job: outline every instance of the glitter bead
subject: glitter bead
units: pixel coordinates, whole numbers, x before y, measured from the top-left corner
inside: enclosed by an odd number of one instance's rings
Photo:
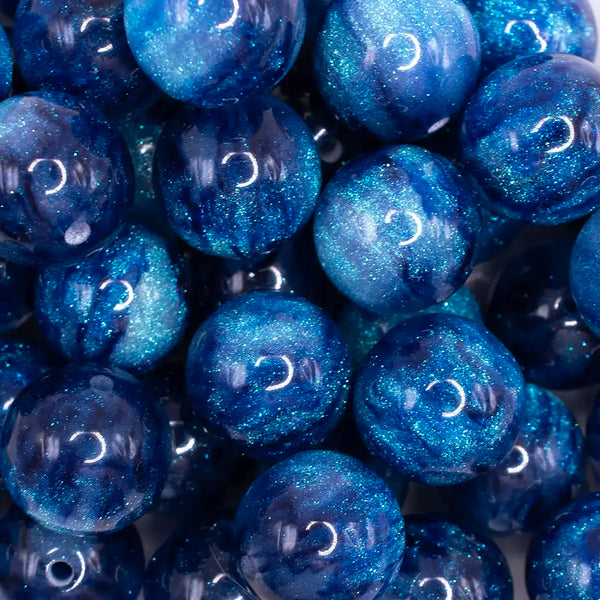
[[[496,214],[491,212],[484,206],[480,206],[481,218],[481,227],[479,233],[475,259],[474,263],[480,263],[493,259],[503,251],[517,236],[523,224],[517,221]]]
[[[344,600],[351,597],[357,600],[372,600],[382,591],[395,574],[404,549],[404,526],[399,507],[388,488],[377,476],[355,459],[334,452],[314,451],[298,454],[274,466],[260,476],[247,492],[239,507],[235,520],[239,567],[248,584],[259,597],[280,600],[288,598]]]
[[[451,485],[470,479],[497,466],[510,451],[519,431],[524,397],[524,383],[519,367],[505,348],[484,328],[470,319],[446,314],[417,315],[393,328],[371,351],[358,372],[354,388],[354,408],[359,430],[370,451],[410,480],[433,485]]]
[[[414,312],[445,300],[465,282],[471,270],[480,222],[477,207],[464,178],[452,164],[442,157],[415,146],[386,147],[372,154],[355,159],[342,168],[325,189],[319,201],[315,217],[315,242],[320,261],[327,275],[342,293],[364,308],[378,313],[401,312]]]
[[[0,25],[0,101],[8,97],[11,89],[13,73],[13,56],[9,40],[4,29]],[[0,5],[0,12],[2,9]]]
[[[598,472],[600,472],[600,395],[597,395],[587,422],[586,437],[587,446],[586,444],[587,452],[593,464]]]
[[[27,321],[33,312],[35,272],[25,267],[0,259],[0,334],[10,333],[17,329]]]
[[[596,123],[600,121],[600,70],[582,58],[566,55],[535,54],[517,59],[501,67],[486,79],[469,103],[465,112],[461,134],[463,159],[468,169],[486,193],[490,208],[497,213],[522,221],[546,225],[552,225],[574,220],[594,210],[600,203],[600,144],[596,143]]]

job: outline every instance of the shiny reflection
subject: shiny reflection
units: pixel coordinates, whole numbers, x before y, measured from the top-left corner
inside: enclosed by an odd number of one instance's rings
[[[452,589],[449,583],[445,578],[441,577],[433,577],[431,578],[425,578],[419,583],[419,587],[423,587],[433,582],[441,584],[443,587],[446,595],[445,598],[439,598],[439,600],[453,600],[453,594]]]
[[[557,116],[551,116],[541,119],[532,130],[532,133],[537,133],[547,123],[555,120],[559,120],[563,122],[567,125],[569,132],[568,139],[563,143],[548,150],[547,151],[548,154],[559,153],[569,148],[575,140],[575,128],[573,123],[570,118],[564,115]]]
[[[510,34],[514,26],[518,24],[522,24],[526,25],[530,28],[540,45],[540,52],[545,52],[547,48],[547,43],[541,35],[539,28],[536,23],[531,20],[527,19],[521,20],[510,20],[505,27],[504,31],[506,34]]]
[[[228,28],[232,26],[235,22],[239,14],[239,0],[232,0],[233,6],[233,12],[230,18],[226,21],[216,25],[216,28],[220,30]]]
[[[100,449],[99,453],[95,456],[91,458],[84,460],[84,464],[93,464],[98,462],[102,460],[106,454],[107,450],[107,445],[105,440],[103,436],[99,432],[93,431],[78,431],[69,438],[69,442],[72,442],[82,436],[91,436],[95,438],[99,443]]]
[[[250,162],[252,166],[252,175],[246,181],[236,184],[236,188],[244,188],[248,187],[254,183],[257,179],[259,174],[259,169],[257,160],[253,153],[249,152],[231,152],[224,156],[221,162],[222,165],[226,165],[233,157],[238,156],[245,156]]]
[[[399,211],[394,209],[390,209],[384,217],[384,221],[386,224],[390,224],[394,216],[399,213],[404,214],[411,218],[416,228],[416,232],[410,237],[406,239],[399,242],[399,246],[406,246],[410,245],[416,241],[420,238],[423,232],[423,226],[421,221],[419,217],[415,212],[411,211]]]
[[[132,285],[128,281],[124,280],[119,280],[107,279],[101,283],[99,289],[103,290],[110,285],[114,283],[118,283],[124,287],[127,293],[127,299],[123,302],[115,304],[113,311],[120,312],[127,308],[132,302],[135,296],[135,294]]]
[[[91,234],[91,229],[88,223],[80,221],[76,221],[65,231],[64,238],[66,243],[71,246],[77,246],[86,242]]]
[[[110,18],[106,17],[87,17],[82,23],[80,28],[80,32],[83,33],[87,29],[90,24],[96,21],[102,21],[100,22],[110,23]],[[97,49],[97,53],[104,53],[109,51],[113,49],[113,45],[114,44],[110,43]]]
[[[330,545],[326,548],[319,550],[318,553],[319,556],[328,556],[334,551],[338,544],[338,535],[335,529],[331,523],[324,521],[310,521],[306,527],[306,531],[309,532],[313,527],[318,526],[323,526],[328,529],[331,534],[332,540]]]
[[[194,449],[196,442],[195,438],[191,437],[190,437],[186,443],[181,446],[175,447],[175,451],[178,456],[180,456]]]
[[[457,391],[459,400],[457,407],[454,410],[442,412],[442,417],[447,418],[452,418],[458,416],[464,409],[466,405],[466,394],[463,387],[461,386],[459,382],[454,379],[449,378],[442,380],[437,380],[432,382],[426,387],[426,391],[429,391],[436,386],[440,384],[446,383],[452,386]]]
[[[66,183],[67,179],[67,172],[63,162],[58,159],[52,158],[37,158],[30,164],[27,170],[30,173],[34,173],[33,172],[38,165],[48,162],[58,167],[60,174],[60,180],[58,184],[54,187],[44,191],[45,195],[50,195],[54,194],[58,192],[63,188]]]
[[[387,48],[393,40],[401,37],[408,39],[413,48],[413,58],[406,64],[398,66],[397,70],[401,72],[413,69],[419,62],[421,58],[422,52],[421,46],[416,36],[410,33],[403,32],[401,33],[394,33],[386,35],[383,44],[383,49]]]
[[[273,358],[277,358],[285,363],[287,371],[287,374],[283,380],[278,383],[274,383],[270,385],[265,388],[266,391],[274,391],[282,389],[289,385],[293,378],[294,372],[294,368],[289,358],[284,355],[275,357],[269,356],[262,356],[256,361],[254,366],[257,367],[265,360]]]
[[[283,276],[281,272],[275,265],[273,265],[260,269],[259,273],[263,273],[268,272],[272,274],[275,278],[275,282],[271,289],[276,291],[280,291],[283,286]]]
[[[509,474],[515,474],[520,472],[524,470],[527,466],[529,462],[529,455],[525,449],[521,446],[515,444],[513,450],[518,452],[520,454],[521,460],[519,464],[513,467],[510,467],[506,469]]]
[[[45,571],[47,579],[53,587],[63,587],[66,583],[70,583],[70,580],[63,580],[56,578],[53,569],[54,565],[58,563],[64,563],[68,564],[66,560],[58,559],[49,562],[46,566]],[[78,576],[69,587],[64,589],[62,593],[67,593],[78,587],[84,579],[86,573],[85,560],[80,550],[75,552],[80,564],[80,572]],[[59,549],[55,547],[46,553],[50,556],[59,550]],[[74,568],[72,572],[76,572]]]

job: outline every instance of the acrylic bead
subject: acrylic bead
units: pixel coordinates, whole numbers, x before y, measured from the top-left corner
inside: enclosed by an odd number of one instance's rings
[[[324,190],[316,210],[314,232],[317,252],[325,272],[340,291],[354,302],[368,310],[381,313],[400,312],[414,312],[445,300],[465,282],[472,268],[480,220],[473,196],[460,172],[447,159],[415,146],[386,147],[372,154],[355,159],[342,168]]]
[[[36,291],[36,313],[43,332],[52,345],[71,361],[108,364],[131,370],[149,370],[162,360],[176,345],[184,333],[188,312],[183,273],[163,238],[142,226],[129,223],[109,246],[84,261],[68,267],[57,266],[45,269],[40,273]]]
[[[198,330],[189,348],[186,375],[188,396],[193,407],[210,427],[225,439],[229,439],[248,455],[261,456],[289,453],[318,444],[335,428],[344,410],[349,385],[350,365],[349,353],[333,321],[320,309],[299,297],[284,293],[256,292],[233,299],[222,306],[205,321]]]
[[[440,129],[458,114],[476,84],[480,66],[480,49],[479,36],[469,12],[461,2],[453,0],[340,0],[333,4],[328,12],[315,48],[315,72],[320,89],[329,106],[352,127],[361,126],[386,141],[416,141]]]
[[[501,67],[487,78],[469,102],[464,115],[461,137],[463,159],[467,169],[486,193],[488,205],[496,213],[526,222],[544,225],[554,225],[574,220],[594,210],[600,203],[600,145],[595,143],[595,125],[600,119],[600,70],[591,63],[579,57],[559,54],[535,54],[517,59]]]
[[[5,334],[13,332],[26,322],[33,313],[35,271],[7,261],[0,258],[0,334]]]
[[[600,395],[597,395],[587,422],[586,439],[586,446],[587,452],[593,464],[598,472],[600,472]]]
[[[4,29],[0,25],[0,101],[8,97],[11,89],[13,73],[13,55],[9,40]],[[0,4],[0,12],[3,10]]]
[[[417,315],[393,328],[371,351],[360,368],[354,386],[354,408],[359,430],[370,451],[410,480],[433,485],[451,485],[470,479],[497,466],[511,450],[521,425],[524,384],[520,369],[508,351],[483,327],[470,319],[446,314]]]
[[[107,533],[126,527],[147,510],[162,490],[171,456],[171,440],[166,417],[156,400],[136,379],[121,371],[113,371],[92,365],[83,367],[70,366],[62,370],[48,372],[20,394],[10,408],[0,440],[0,468],[9,492],[19,507],[38,522],[50,528],[75,534]]]
[[[351,597],[357,600],[372,600],[384,589],[396,572],[404,550],[404,526],[399,507],[388,488],[377,476],[355,459],[334,452],[314,451],[298,454],[278,464],[262,474],[250,488],[240,504],[235,521],[239,568],[246,581],[259,597],[280,600],[289,598],[342,600]]]
[[[0,155],[2,159],[0,177],[0,257],[26,264],[46,264],[79,260],[105,244],[123,222],[133,196],[133,176],[131,160],[120,135],[91,104],[59,92],[35,92],[12,97],[0,104]]]
[[[303,40],[306,24],[306,12],[303,0],[279,0],[267,3],[261,0],[222,0],[215,2],[200,2],[188,0],[125,0],[125,24],[128,40],[134,55],[140,66],[162,90],[178,100],[198,106],[215,107],[233,104],[269,90],[286,74],[296,59]]]

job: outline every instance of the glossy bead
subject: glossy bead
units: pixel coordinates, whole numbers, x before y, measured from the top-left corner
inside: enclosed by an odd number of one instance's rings
[[[288,453],[320,443],[337,425],[344,410],[349,386],[350,364],[348,349],[342,340],[335,324],[323,311],[300,297],[282,293],[257,292],[235,298],[222,306],[205,321],[197,332],[189,348],[186,375],[188,396],[193,407],[210,427],[252,457]]]
[[[597,395],[587,422],[586,437],[586,446],[587,452],[593,464],[598,472],[600,472],[600,395]]]
[[[13,58],[12,51],[9,40],[4,29],[0,25],[0,100],[5,99],[9,94],[11,89],[13,72]],[[0,6],[0,11],[2,10]]]
[[[465,282],[471,270],[480,222],[477,207],[464,178],[452,164],[442,157],[415,146],[386,147],[372,154],[355,159],[342,168],[324,190],[316,210],[314,230],[317,252],[325,272],[342,293],[364,308],[378,313],[401,312],[414,312],[445,300]]]
[[[371,351],[360,368],[354,386],[354,408],[359,430],[370,451],[410,480],[433,485],[451,485],[470,479],[497,466],[511,450],[521,424],[524,383],[519,367],[505,348],[483,327],[470,319],[446,314],[417,315],[393,328]]]
[[[513,242],[523,225],[522,223],[494,213],[487,210],[485,206],[480,206],[481,217],[481,226],[476,250],[475,263],[480,263],[494,258],[502,252],[509,244]]]
[[[171,453],[171,441],[166,417],[156,400],[136,379],[121,371],[114,371],[94,366],[72,367],[48,372],[20,394],[10,408],[0,440],[0,466],[6,485],[14,500],[28,515],[47,527],[76,534],[105,533],[124,528],[144,513],[160,493],[165,480]]]
[[[486,79],[470,101],[464,115],[461,136],[463,159],[469,171],[486,193],[490,208],[496,213],[529,223],[552,225],[574,220],[594,210],[600,203],[600,145],[596,143],[596,125],[600,120],[600,69],[582,58],[566,55],[535,54],[517,59],[501,67]]]
[[[250,488],[240,504],[235,520],[239,567],[248,584],[259,597],[280,600],[288,598],[344,600],[351,597],[357,600],[372,600],[384,589],[396,572],[404,550],[404,525],[398,504],[382,480],[355,459],[334,452],[312,451],[298,454],[278,464],[262,474]]]
[[[361,126],[387,141],[405,140],[416,141],[440,129],[458,114],[476,84],[480,66],[480,51],[479,36],[470,14],[461,2],[454,0],[340,0],[332,5],[328,12],[315,48],[315,73],[323,96],[333,110],[351,126]]]
[[[286,74],[296,59],[303,40],[306,24],[306,13],[303,0],[280,0],[268,3],[258,0],[222,0],[218,2],[199,2],[187,0],[125,0],[125,24],[128,40],[135,57],[142,68],[162,90],[178,100],[198,106],[215,107],[233,104],[269,90]]]
[[[0,259],[0,334],[10,333],[18,328],[27,321],[33,312],[35,272],[25,267]]]
[[[184,333],[188,311],[182,272],[163,238],[142,226],[129,223],[109,246],[86,260],[69,267],[53,267],[43,270],[40,274],[36,291],[36,313],[41,327],[48,340],[68,359],[75,362],[94,362],[112,365],[131,370],[148,370],[161,361],[176,345]]]
[[[2,158],[0,176],[0,257],[26,264],[46,264],[79,260],[101,247],[122,223],[133,197],[133,175],[131,161],[122,138],[93,106],[66,94],[55,92],[35,92],[12,97],[0,104],[0,154]]]
[[[380,599],[385,600],[443,600],[461,599],[470,600],[513,600],[513,587],[510,572],[504,556],[492,541],[484,539],[448,520],[443,515],[432,513],[420,515],[413,515],[406,518],[406,550],[398,574]]]

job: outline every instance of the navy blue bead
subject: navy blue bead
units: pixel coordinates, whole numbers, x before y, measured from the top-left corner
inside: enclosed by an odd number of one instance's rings
[[[0,259],[0,334],[10,333],[18,328],[27,321],[33,312],[34,296],[35,272],[25,267]]]
[[[345,600],[350,597],[356,600],[372,600],[385,588],[396,572],[404,550],[404,525],[398,504],[383,481],[358,461],[345,455],[324,451],[312,451],[298,454],[276,465],[261,475],[247,492],[239,507],[235,521],[239,567],[248,584],[259,597],[280,600],[299,598],[306,600]]]
[[[480,206],[480,210],[482,218],[475,258],[475,263],[485,262],[492,259],[501,253],[517,236],[523,224],[503,216],[491,212],[484,206]]]
[[[593,464],[598,472],[600,472],[600,395],[597,395],[587,422],[586,437],[586,447],[588,454],[591,459]]]
[[[552,225],[574,220],[590,212],[600,205],[600,145],[597,141],[596,125],[600,120],[600,70],[591,63],[579,57],[567,55],[534,54],[517,59],[501,67],[486,79],[470,101],[464,115],[461,136],[463,159],[469,171],[486,193],[490,208],[496,213],[529,223]]]
[[[13,55],[9,40],[4,29],[0,25],[0,100],[5,99],[9,94],[11,89],[13,72]],[[0,11],[3,9],[0,5]]]
[[[184,334],[188,311],[183,273],[163,238],[142,226],[129,223],[109,246],[86,260],[68,267],[56,266],[45,269],[40,274],[36,291],[36,313],[42,330],[49,341],[68,359],[75,362],[94,362],[113,365],[130,370],[148,370],[162,360],[176,345]]]
[[[95,366],[71,367],[61,370],[49,371],[20,394],[10,408],[0,440],[0,468],[9,492],[19,507],[38,522],[52,529],[78,534],[105,533],[124,528],[144,513],[160,493],[165,480],[171,456],[171,438],[165,414],[154,397],[134,378],[122,371],[113,371]]]
[[[133,197],[133,172],[130,158],[122,138],[93,106],[66,94],[55,92],[35,92],[12,97],[0,104],[0,257],[26,264],[46,264],[79,260],[104,245],[123,221]]]
[[[302,298],[288,294],[271,292],[254,292],[234,299],[222,306],[206,320],[198,330],[190,346],[187,361],[187,392],[193,407],[210,427],[252,457],[288,453],[320,443],[337,425],[344,411],[349,384],[350,362],[349,353],[334,323],[323,311]]]
[[[406,550],[398,574],[379,600],[460,600],[513,600],[513,587],[510,572],[504,556],[492,541],[484,539],[448,520],[443,515],[432,513],[406,517]]]
[[[451,485],[470,479],[497,466],[511,450],[521,424],[524,383],[519,367],[505,348],[482,326],[469,319],[447,314],[417,315],[393,328],[371,351],[359,370],[354,388],[354,408],[359,430],[370,451],[410,480],[433,485]]]
[[[216,2],[201,2],[186,0],[125,0],[125,25],[128,40],[135,57],[142,68],[161,89],[178,100],[199,106],[214,107],[232,104],[270,90],[288,71],[296,59],[303,40],[306,24],[306,12],[303,0],[278,0],[274,2],[259,0],[223,0]]]
[[[339,0],[331,6],[317,41],[315,52],[315,72],[323,97],[335,112],[353,127],[361,126],[385,140],[392,141],[401,140],[416,141],[439,130],[458,113],[476,85],[480,66],[480,49],[479,36],[470,14],[462,3],[456,0]]]
[[[463,284],[471,271],[480,223],[479,213],[470,190],[460,172],[447,159],[415,146],[386,147],[372,154],[355,159],[342,168],[324,190],[317,207],[314,230],[316,247],[322,266],[331,280],[342,293],[364,308],[378,313],[401,312],[414,312],[445,300]]]

